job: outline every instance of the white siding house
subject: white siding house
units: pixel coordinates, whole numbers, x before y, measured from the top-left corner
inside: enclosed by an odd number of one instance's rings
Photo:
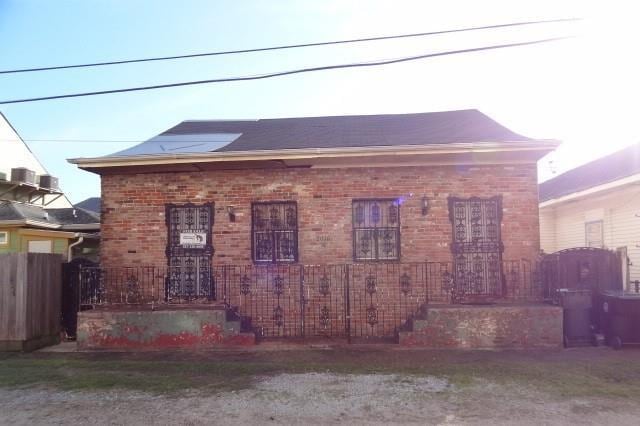
[[[24,167],[33,171],[38,175],[48,174],[46,170],[2,113],[0,113],[0,154],[0,172],[4,173],[6,179],[10,179],[12,168]],[[47,207],[54,208],[68,208],[72,206],[68,199],[63,195],[50,203]],[[56,196],[47,196],[52,199]]]
[[[100,215],[79,208],[74,208],[61,190],[55,177],[49,176],[46,170],[2,113],[0,113],[0,254],[26,252],[53,253],[62,254],[69,260],[78,256],[94,256],[99,242]],[[12,176],[12,169],[29,169],[18,171]]]
[[[541,247],[544,252],[550,253],[573,247],[598,247],[626,252],[628,259],[628,270],[622,272],[627,285],[636,280],[640,280],[640,145],[636,145],[584,165],[540,184],[540,213]]]

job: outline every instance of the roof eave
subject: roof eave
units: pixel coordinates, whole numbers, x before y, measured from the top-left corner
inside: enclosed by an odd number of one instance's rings
[[[400,156],[466,153],[522,151],[550,152],[560,144],[558,140],[542,139],[527,141],[485,142],[436,144],[424,145],[399,145],[356,147],[292,149],[276,150],[227,151],[217,151],[204,153],[164,154],[112,157],[78,158],[67,159],[71,163],[79,166],[77,167],[95,169],[113,167],[208,162],[278,160],[331,158],[343,157]]]
[[[61,228],[63,230],[99,230],[100,228],[100,223],[88,223],[84,224],[74,224],[62,225]]]
[[[0,220],[0,226],[31,226],[39,228],[52,229],[60,229],[62,225],[38,221],[30,219],[12,219],[8,220]]]
[[[539,208],[545,208],[565,203],[582,199],[586,197],[596,195],[628,185],[640,183],[640,172],[632,175],[601,184],[579,190],[568,194],[560,195],[539,202]]]

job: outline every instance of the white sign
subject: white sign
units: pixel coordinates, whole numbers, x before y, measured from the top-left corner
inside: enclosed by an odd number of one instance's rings
[[[204,246],[206,243],[206,233],[202,232],[180,232],[180,245],[185,246]]]

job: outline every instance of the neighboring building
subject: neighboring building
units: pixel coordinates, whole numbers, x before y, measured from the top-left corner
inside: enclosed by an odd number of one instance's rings
[[[131,293],[131,288],[145,283],[128,271],[126,282],[109,281],[105,294],[125,300],[198,300],[210,296],[211,274],[215,274],[216,297],[242,309],[268,309],[250,314],[266,335],[287,335],[288,321],[298,321],[301,310],[311,316],[291,327],[312,333],[344,319],[340,285],[356,313],[350,314],[350,331],[372,335],[391,317],[399,320],[388,330],[396,330],[422,303],[483,300],[537,299],[531,292],[531,268],[539,254],[537,161],[557,146],[556,141],[530,139],[509,130],[475,109],[434,113],[270,119],[238,121],[186,121],[133,148],[104,157],[71,159],[81,168],[101,175],[102,190],[101,263],[104,269],[151,265],[157,268],[150,276],[158,277],[163,267],[173,268],[166,278],[149,284],[148,295]],[[331,295],[339,298],[323,306],[309,306]],[[316,265],[309,269],[295,269],[301,265]],[[518,269],[504,266],[517,261]]]
[[[62,208],[73,207],[66,197],[59,189],[55,178],[49,181],[49,185],[39,185],[39,177],[44,176],[49,176],[49,174],[9,122],[0,111],[0,145],[2,154],[0,160],[0,199],[19,201],[54,208]],[[12,182],[12,169],[22,168],[29,170],[21,176],[26,178]]]
[[[595,247],[619,251],[629,259],[627,270],[624,277],[627,284],[640,278],[640,185],[640,145],[634,145],[571,170],[539,185],[540,212],[541,248],[548,253],[574,247]]]
[[[3,200],[0,200],[0,235],[5,244],[0,244],[0,253],[7,252],[35,252],[68,254],[69,245],[77,241],[80,236],[85,240],[82,245],[78,245],[72,256],[95,257],[97,250],[98,236],[100,217],[94,213],[80,209],[72,208],[45,209],[39,206]]]
[[[3,154],[0,158],[0,253],[23,252],[61,253],[66,257],[75,256],[97,257],[99,215],[74,208],[59,187],[57,178],[48,174],[46,170],[4,116],[0,112],[0,150]]]
[[[74,205],[74,207],[82,209],[99,214],[100,214],[101,205],[101,201],[100,197],[91,197],[80,202]]]

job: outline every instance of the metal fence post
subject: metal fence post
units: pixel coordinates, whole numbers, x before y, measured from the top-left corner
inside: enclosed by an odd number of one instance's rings
[[[82,302],[81,297],[82,291],[81,293],[82,281],[82,270],[83,266],[79,265],[77,278],[78,282],[77,289],[77,302],[75,308],[76,314],[81,311],[80,310],[81,304]]]
[[[344,273],[345,284],[344,286],[345,292],[345,323],[347,335],[347,340],[350,345],[352,343],[351,332],[351,319],[350,290],[350,265],[346,263]]]
[[[301,264],[299,274],[299,280],[300,302],[300,311],[301,321],[300,325],[301,329],[301,337],[305,337],[305,322],[306,304],[307,302],[304,291],[305,291],[305,281],[304,276],[305,270],[305,266]]]

